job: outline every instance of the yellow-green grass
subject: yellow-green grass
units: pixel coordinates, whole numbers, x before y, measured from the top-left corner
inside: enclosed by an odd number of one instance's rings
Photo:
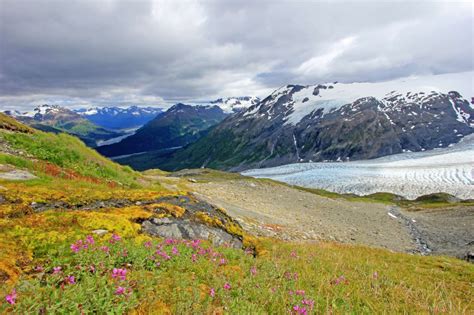
[[[5,162],[25,167],[31,169],[35,166],[38,166],[38,161],[49,163],[58,167],[69,170],[75,174],[105,180],[113,181],[120,185],[132,186],[137,185],[136,180],[141,175],[128,167],[117,164],[102,156],[95,151],[89,148],[81,141],[77,138],[66,134],[55,134],[38,131],[30,134],[24,133],[0,131],[0,138],[15,150],[26,153],[22,156],[14,156],[7,154],[0,154],[0,163]],[[46,164],[44,171],[48,171],[48,165]]]
[[[111,255],[105,255],[97,249],[73,254],[68,243],[57,245],[57,251],[49,250],[47,260],[39,260],[37,264],[45,268],[46,274],[35,272],[23,276],[15,285],[3,285],[2,294],[8,294],[15,287],[17,291],[17,304],[13,306],[3,303],[0,307],[0,311],[26,311],[37,312],[41,310],[63,312],[77,310],[79,303],[84,310],[134,311],[140,314],[155,312],[182,314],[230,313],[235,314],[289,314],[295,306],[306,307],[310,314],[330,313],[337,314],[408,313],[434,313],[469,314],[474,311],[472,298],[473,293],[474,265],[459,260],[443,257],[427,257],[393,253],[379,249],[330,243],[289,243],[270,240],[261,240],[267,252],[256,258],[240,250],[225,248],[211,248],[215,254],[192,257],[197,252],[181,243],[165,245],[159,249],[169,255],[171,259],[151,258],[157,250],[156,242],[148,249],[138,240],[123,241],[123,245],[109,245],[110,234],[99,245],[115,246]],[[111,278],[112,268],[127,268],[127,279],[123,281]],[[130,295],[127,299],[112,294],[119,285],[126,288]],[[64,277],[74,275],[76,284],[64,285]],[[58,276],[51,274],[54,266],[62,266],[62,273]],[[303,302],[315,303],[312,312]],[[89,271],[91,265],[101,271],[94,274]],[[176,247],[178,254],[172,254],[172,247]],[[213,288],[216,295],[210,295]]]
[[[13,118],[6,115],[2,113],[0,113],[0,130],[7,130],[16,132],[31,133],[35,132],[35,130],[25,125],[20,123]]]

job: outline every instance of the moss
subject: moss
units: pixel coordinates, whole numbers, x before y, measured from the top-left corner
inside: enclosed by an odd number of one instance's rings
[[[183,208],[179,206],[167,203],[159,203],[157,204],[153,204],[151,207],[156,211],[162,211],[166,214],[171,215],[176,218],[180,218],[181,217],[185,214],[186,210]]]

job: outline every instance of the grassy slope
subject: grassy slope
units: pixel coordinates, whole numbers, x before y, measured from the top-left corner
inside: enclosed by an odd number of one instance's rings
[[[303,296],[289,295],[289,291],[304,290],[307,303],[314,301],[314,313],[329,312],[338,313],[417,312],[469,313],[474,311],[471,297],[473,293],[474,265],[458,260],[444,257],[425,257],[393,253],[383,250],[363,247],[332,244],[284,243],[273,240],[260,240],[256,259],[242,251],[225,248],[212,248],[201,254],[185,244],[162,245],[162,250],[172,257],[168,260],[156,254],[156,240],[152,248],[145,247],[143,242],[151,240],[140,233],[139,221],[155,214],[144,206],[71,211],[61,206],[55,210],[36,213],[30,207],[32,202],[61,202],[68,205],[77,205],[95,201],[122,198],[133,200],[145,200],[169,193],[159,185],[145,181],[140,174],[111,162],[86,147],[78,140],[66,135],[54,135],[35,131],[14,122],[3,121],[0,115],[0,126],[11,125],[7,129],[33,133],[20,133],[0,130],[0,139],[18,154],[0,154],[0,164],[8,164],[27,169],[37,175],[37,179],[21,182],[1,180],[0,225],[1,242],[0,255],[0,313],[77,312],[95,312],[135,310],[139,315],[153,312],[194,313],[265,313],[288,314],[294,306],[309,307],[302,304]],[[121,235],[123,240],[114,244],[110,244],[110,233],[102,237],[96,237],[96,245],[107,246],[112,250],[107,254],[101,250],[83,250],[75,254],[69,246],[78,239],[84,239],[92,230],[105,228]],[[127,268],[127,280],[111,278],[112,268]],[[206,178],[227,179],[241,176],[211,171]],[[4,298],[14,287],[18,292],[15,306],[6,303]],[[114,294],[119,286],[126,288],[126,295]],[[61,274],[52,274],[52,267],[62,266]],[[68,284],[65,276],[75,276],[75,284]],[[147,175],[166,175],[158,171],[148,171]],[[172,246],[178,247],[179,255],[172,255]],[[211,287],[215,289],[215,297],[210,296]],[[232,287],[228,290],[223,288],[226,282]],[[250,271],[252,267],[257,268],[254,276]]]
[[[129,186],[134,184],[138,174],[128,167],[118,165],[103,157],[93,150],[88,148],[78,139],[72,136],[65,134],[54,134],[37,131],[33,133],[17,133],[1,132],[0,137],[10,145],[13,149],[22,151],[35,159],[74,171],[81,175],[112,181]],[[14,158],[1,154],[0,160],[15,159],[24,166],[28,165],[32,168],[34,163],[27,163],[33,160],[19,157]]]

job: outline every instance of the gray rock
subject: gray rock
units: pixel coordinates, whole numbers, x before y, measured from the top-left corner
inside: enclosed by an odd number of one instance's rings
[[[153,224],[158,225],[169,224],[173,223],[173,221],[167,217],[163,218],[152,218],[151,220]]]
[[[100,236],[104,235],[108,233],[108,230],[103,229],[99,229],[97,230],[93,230],[92,233],[97,235]]]
[[[142,224],[142,231],[148,234],[165,238],[178,239],[199,239],[211,241],[216,247],[225,244],[229,244],[231,247],[241,249],[243,246],[242,241],[238,238],[230,234],[223,230],[214,227],[210,227],[204,224],[187,220],[173,220],[169,218],[164,218],[160,219],[154,218],[153,219],[144,221]]]
[[[11,170],[13,171],[4,172],[0,173],[0,177],[1,179],[14,180],[28,180],[37,178],[36,176],[27,171],[21,170]]]

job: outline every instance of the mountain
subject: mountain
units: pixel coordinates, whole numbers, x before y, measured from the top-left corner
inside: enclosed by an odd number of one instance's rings
[[[210,105],[216,105],[220,107],[223,111],[230,114],[238,112],[258,103],[261,100],[257,97],[249,96],[244,96],[242,97],[234,97],[220,98],[214,101],[210,101]]]
[[[133,135],[124,139],[118,143],[97,148],[99,152],[107,156],[115,156],[131,154],[142,152],[167,149],[184,146],[195,141],[204,135],[208,129],[221,121],[227,116],[222,109],[217,106],[192,106],[179,103],[171,107],[164,113],[149,122],[142,127]]]
[[[472,98],[472,72],[415,77],[376,83],[354,83],[350,84],[336,83],[306,86],[298,85],[287,85],[277,90],[260,102],[226,119],[200,140],[164,159],[158,159],[155,166],[165,169],[207,167],[236,170],[275,166],[298,162],[321,161],[340,161],[368,159],[410,151],[421,151],[448,146],[474,131],[474,107],[466,99]]]
[[[139,128],[154,118],[163,111],[162,108],[130,106],[126,108],[116,107],[95,107],[84,109],[86,108],[75,110],[75,112],[97,125],[109,129],[126,129]]]
[[[15,118],[20,121],[40,130],[55,133],[65,132],[78,137],[85,142],[88,146],[95,147],[97,142],[101,140],[106,140],[117,137],[122,135],[122,133],[111,131],[98,126],[71,110],[57,105],[49,105],[45,104],[37,107],[31,112],[5,111],[4,113]]]

